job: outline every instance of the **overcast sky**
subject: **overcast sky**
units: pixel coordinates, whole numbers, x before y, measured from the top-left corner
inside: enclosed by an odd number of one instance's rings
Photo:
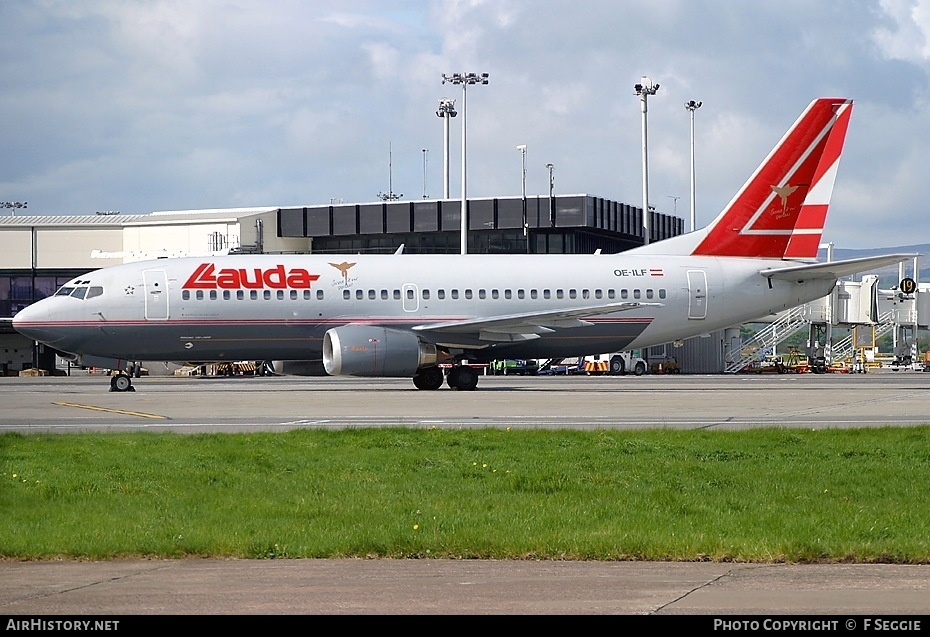
[[[695,114],[696,214],[698,227],[713,219],[814,97],[852,97],[855,105],[824,239],[846,249],[930,243],[930,160],[930,0],[313,0],[5,0],[0,3],[0,126],[0,201],[27,201],[29,214],[145,213],[150,211],[377,201],[380,193],[402,194],[405,200],[443,195],[443,121],[435,115],[440,98],[462,99],[461,87],[442,83],[443,73],[489,72],[489,84],[467,89],[468,196],[520,196],[522,143],[527,146],[527,194],[548,194],[548,162],[554,165],[555,194],[587,194],[642,205],[641,112],[633,87],[645,74],[660,86],[648,110],[650,203],[662,211],[690,218],[690,120],[685,101],[704,102]],[[452,120],[450,197],[461,196],[461,114]]]

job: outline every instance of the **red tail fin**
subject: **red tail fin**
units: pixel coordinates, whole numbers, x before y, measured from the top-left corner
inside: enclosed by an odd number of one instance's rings
[[[771,258],[816,258],[852,109],[852,101],[840,98],[821,98],[813,101],[763,163],[708,229],[706,235],[692,252],[696,255]]]

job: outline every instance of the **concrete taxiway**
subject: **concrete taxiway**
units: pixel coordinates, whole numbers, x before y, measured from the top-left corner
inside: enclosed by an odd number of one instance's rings
[[[431,614],[840,615],[838,630],[863,629],[865,621],[899,615],[915,616],[930,613],[930,565],[815,565],[695,563],[405,560],[188,560],[0,562],[0,615],[310,614]],[[407,379],[348,379],[287,377],[201,378],[154,377],[135,379],[135,393],[111,393],[107,376],[78,373],[70,377],[0,378],[0,432],[49,433],[144,430],[186,432],[281,431],[300,427],[329,428],[372,426],[445,427],[647,428],[651,427],[737,429],[765,426],[818,428],[842,427],[915,426],[930,423],[930,373],[880,372],[861,375],[788,375],[596,377],[483,377],[476,392],[417,391]]]
[[[0,615],[137,615],[180,614],[201,615],[258,614],[498,615],[511,614],[554,615],[840,615],[839,630],[849,630],[848,620],[861,629],[864,617],[920,616],[930,611],[930,566],[882,565],[769,565],[700,563],[445,560],[194,560],[0,563]]]
[[[483,376],[476,392],[416,390],[409,379],[367,379],[289,376],[220,378],[180,377],[144,377],[134,381],[136,392],[110,392],[108,377],[79,372],[70,377],[0,378],[0,431],[53,432],[148,429],[194,432],[277,430],[300,428],[379,426],[442,427],[650,428],[654,427],[736,429],[766,426],[823,428],[838,427],[910,426],[930,423],[930,373],[889,371],[865,374],[696,376],[552,377]]]

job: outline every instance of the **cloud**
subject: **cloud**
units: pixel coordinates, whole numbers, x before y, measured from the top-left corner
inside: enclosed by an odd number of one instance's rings
[[[880,5],[892,25],[886,26],[878,26],[873,33],[874,40],[887,58],[904,60],[917,63],[926,62],[930,56],[930,43],[927,38],[930,31],[930,4],[924,0],[881,0]]]
[[[468,90],[468,179],[470,196],[517,195],[521,187],[520,144],[527,144],[527,191],[538,194],[549,191],[547,163],[554,163],[556,192],[591,194],[641,204],[641,112],[632,85],[647,74],[662,86],[648,104],[650,201],[664,211],[688,211],[690,127],[684,102],[695,98],[704,104],[694,116],[698,223],[711,221],[809,102],[820,95],[848,96],[857,100],[828,228],[851,247],[868,247],[879,238],[930,233],[930,223],[920,215],[927,197],[919,167],[930,136],[928,86],[930,1],[882,0],[842,3],[778,0],[738,3],[725,0],[584,0],[344,0],[340,1],[150,0],[129,3],[113,0],[25,0],[0,4],[0,20],[7,27],[0,48],[0,114],[6,131],[0,185],[10,199],[28,200],[35,213],[88,213],[102,206],[127,212],[235,206],[315,204],[334,198],[368,202],[390,186],[409,195],[423,192],[423,149],[428,149],[427,190],[442,192],[443,128],[435,112],[440,97],[461,98],[461,88],[441,83],[442,73],[489,72],[490,84]],[[453,121],[450,142],[452,194],[459,190],[460,118]]]

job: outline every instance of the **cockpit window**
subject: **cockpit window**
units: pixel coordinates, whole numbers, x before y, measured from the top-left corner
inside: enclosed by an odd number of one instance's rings
[[[70,296],[75,298],[84,300],[103,295],[104,291],[103,286],[87,286],[85,281],[79,281],[74,285],[61,287],[55,294],[55,296]]]

